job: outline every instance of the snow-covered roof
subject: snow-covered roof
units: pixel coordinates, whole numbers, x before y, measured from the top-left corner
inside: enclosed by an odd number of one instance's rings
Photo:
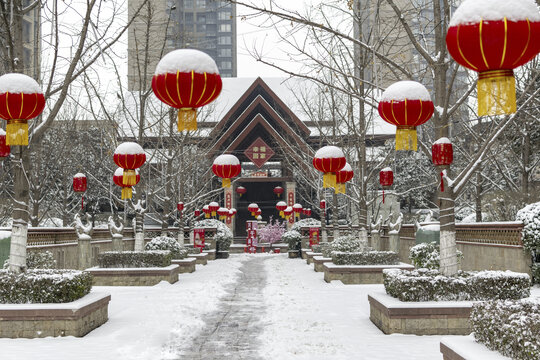
[[[533,0],[465,0],[456,10],[453,15],[450,22],[450,26],[455,26],[463,24],[470,24],[479,23],[483,20],[503,20],[506,16],[506,20],[513,21],[527,20],[535,22],[540,21],[540,13],[537,6]]]

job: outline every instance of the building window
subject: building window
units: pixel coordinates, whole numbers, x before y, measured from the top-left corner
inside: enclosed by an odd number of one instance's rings
[[[196,0],[196,4],[197,8],[205,8],[206,6],[206,0]]]
[[[221,69],[228,70],[230,70],[232,67],[232,63],[229,61],[222,61],[221,64]]]
[[[231,57],[232,55],[232,49],[228,48],[220,48],[222,49],[218,49],[218,56],[221,57]]]
[[[231,32],[231,24],[220,24],[219,27],[219,31],[222,32]]]
[[[218,20],[228,20],[232,19],[231,12],[229,11],[222,11],[218,13]]]
[[[186,24],[193,24],[193,18],[194,20],[193,13],[189,12],[189,13],[187,12],[185,13],[184,14],[184,20]]]
[[[201,24],[201,23],[205,24],[206,22],[206,18],[205,14],[197,14],[197,23]]]
[[[197,24],[196,27],[196,31],[199,32],[206,32],[206,24],[202,23],[204,24]]]
[[[221,45],[231,45],[232,43],[231,36],[219,36],[218,39],[218,44]]]
[[[32,26],[30,22],[24,21],[23,22],[23,42],[25,43],[29,43],[30,41],[31,36],[32,32]]]
[[[184,8],[194,9],[193,8],[193,0],[184,0]]]

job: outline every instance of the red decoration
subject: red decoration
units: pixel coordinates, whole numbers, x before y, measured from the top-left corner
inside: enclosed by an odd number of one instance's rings
[[[346,190],[346,187],[345,183],[349,181],[353,178],[354,174],[354,173],[351,166],[347,163],[343,168],[337,172],[336,173],[336,181],[335,194],[340,193],[344,194]]]
[[[87,179],[85,175],[81,173],[77,173],[73,178],[73,188],[74,192],[79,193],[83,193],[87,190]],[[81,198],[81,210],[84,210],[84,194],[83,194]]]
[[[302,205],[297,203],[298,204],[294,204],[292,208],[296,218],[300,218],[300,215],[303,209]]]
[[[318,245],[320,241],[320,228],[317,228],[313,227],[311,228],[310,229],[309,244],[310,248],[314,245]]]
[[[324,209],[322,210],[326,209],[326,200],[321,200],[320,203],[320,209]]]
[[[326,146],[316,151],[313,161],[313,166],[319,171],[324,172],[323,179],[323,187],[326,188],[330,187],[334,187],[336,182],[335,172],[340,170],[346,165],[346,160],[342,150],[337,147],[333,146]]]
[[[0,160],[10,155],[10,146],[6,144],[6,134],[3,129],[0,129]]]
[[[229,154],[225,154],[217,157],[214,161],[212,168],[213,173],[217,176],[222,178],[222,187],[231,187],[231,178],[238,176],[241,172],[241,166],[239,161],[237,157],[233,155]]]
[[[383,188],[382,199],[383,205],[385,201],[385,199],[384,189],[385,189],[391,186],[392,186],[394,178],[393,176],[393,172],[391,168],[387,167],[387,168],[382,169],[379,174],[379,179],[380,183]]]
[[[259,169],[275,154],[274,150],[269,146],[259,137],[244,151],[244,155],[254,163]]]
[[[179,109],[178,116],[178,131],[197,131],[196,114],[195,109],[206,105],[215,100],[220,94],[222,87],[222,81],[215,63],[208,55],[200,51],[191,49],[179,49],[169,53],[161,60],[156,69],[156,73],[152,79],[152,89],[157,98],[169,106]],[[190,63],[207,66],[206,71],[202,71],[191,66]]]
[[[312,213],[311,209],[304,209],[304,215],[310,217]]]
[[[216,202],[210,202],[208,206],[212,216],[215,217],[219,208],[220,208],[219,204]]]
[[[293,208],[290,206],[289,206],[283,211],[284,213],[284,218],[291,220],[290,219],[293,212]]]
[[[279,212],[279,214],[281,218],[284,218],[284,211],[287,207],[287,205],[284,201],[280,201],[276,204],[276,208]]]
[[[240,197],[247,192],[247,189],[246,188],[242,186],[238,186],[236,189],[236,193],[239,194]]]
[[[11,73],[0,76],[0,118],[7,120],[6,133],[6,144],[28,146],[28,120],[39,116],[42,112],[45,106],[45,98],[37,82],[29,76],[17,73]]]
[[[279,186],[276,186],[273,190],[274,194],[275,194],[279,197],[280,197],[282,193],[283,194],[284,191],[283,187]]]
[[[500,19],[480,20],[479,22],[455,23],[448,28],[446,42],[449,53],[460,65],[480,73],[477,85],[478,91],[478,116],[508,114],[516,111],[515,79],[513,69],[523,65],[533,59],[540,51],[540,22],[532,22],[528,20],[532,14],[523,14],[523,20],[511,21],[502,15]],[[470,7],[464,3],[457,9],[456,13],[463,7]],[[532,3],[532,12],[538,12],[537,8]]]
[[[197,210],[194,211],[194,215],[196,218],[200,216],[201,215],[201,211],[197,209]]]
[[[211,212],[210,207],[209,209],[209,205],[204,205],[202,209],[203,213],[204,211],[205,217],[206,218],[210,218]]]
[[[221,207],[217,210],[217,214],[219,215],[219,219],[221,220],[225,220],[229,215],[229,209]]]
[[[435,142],[432,146],[432,163],[436,166],[450,165],[453,161],[453,148],[452,144],[449,139],[445,138],[441,138]],[[441,181],[441,192],[444,192],[443,172],[440,173]]]
[[[205,246],[205,229],[203,228],[194,228],[194,246],[195,248],[199,248],[201,253]]]
[[[123,170],[122,168],[118,168],[115,172],[113,177],[113,181],[114,183],[122,188],[122,192],[121,197],[122,200],[127,199],[131,199],[132,197],[132,186],[130,185],[126,185],[124,184],[123,175]],[[135,170],[136,174],[135,179],[135,186],[140,180],[140,176],[137,170]]]
[[[249,210],[252,216],[257,216],[256,214],[258,209],[259,209],[258,205],[256,203],[252,203],[248,205],[248,212]]]
[[[177,204],[177,208],[178,212],[182,212],[184,208],[184,203],[182,202],[178,202]]]
[[[132,142],[124,142],[117,147],[113,156],[113,159],[117,166],[124,169],[123,176],[123,184],[131,186],[135,185],[139,181],[135,181],[135,169],[139,168],[144,164],[146,160],[146,156],[144,151],[142,147],[136,143]]]

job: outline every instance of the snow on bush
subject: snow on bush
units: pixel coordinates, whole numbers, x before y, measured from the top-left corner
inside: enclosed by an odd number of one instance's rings
[[[316,245],[312,245],[312,251],[315,253],[321,253],[330,246],[330,243],[320,243]]]
[[[270,217],[268,224],[266,226],[259,230],[258,234],[261,242],[273,244],[281,241],[282,236],[286,231],[285,222],[281,222],[277,219],[273,220],[273,217]]]
[[[33,303],[64,303],[74,301],[84,296],[90,292],[92,285],[92,277],[88,272],[71,270],[34,269],[18,274],[4,270],[0,270],[0,303],[12,303],[16,304]]]
[[[56,268],[56,261],[52,252],[48,251],[42,252],[28,252],[26,262],[27,268],[32,269],[52,269]]]
[[[434,242],[429,243],[421,243],[414,246],[410,249],[410,253],[409,258],[413,264],[416,268],[439,269],[440,264],[440,257],[439,246]],[[463,253],[457,249],[458,262],[463,257]]]
[[[321,227],[321,222],[318,220],[311,218],[307,218],[298,221],[293,224],[291,228],[291,231],[296,231],[300,232],[301,228],[317,227]]]
[[[387,294],[402,301],[475,301],[512,299],[516,300],[530,296],[531,281],[529,275],[524,273],[493,271],[467,272],[460,271],[457,276],[448,277],[435,270],[421,269],[410,271],[395,269],[387,269],[383,271],[384,284]]]
[[[352,235],[343,236],[339,237],[329,244],[328,247],[322,250],[323,256],[328,258],[332,257],[332,252],[359,252],[363,251],[367,249],[367,244],[363,241],[359,240],[359,239]]]
[[[301,236],[300,232],[293,230],[291,230],[284,233],[281,238],[281,242],[288,243],[288,249],[291,250],[300,250],[301,248]]]
[[[172,255],[171,251],[161,250],[148,250],[144,251],[122,251],[118,252],[114,251],[100,253],[98,256],[98,262],[100,267],[105,268],[133,268],[156,267],[165,267],[171,265]]]
[[[497,351],[504,355],[516,360],[527,360],[538,359],[540,352],[540,299],[507,300],[493,301],[475,303],[473,306],[470,319],[475,339],[490,349]]]
[[[531,271],[533,276],[533,281],[536,283],[540,283],[540,201],[526,206],[517,212],[516,219],[517,221],[521,221],[524,225],[522,232],[522,240],[524,248],[530,251],[533,257],[533,263],[531,267]]]
[[[165,236],[159,236],[154,238],[149,242],[145,245],[145,250],[166,250],[170,251],[172,255],[172,259],[182,259],[186,258],[188,254],[188,250],[179,244],[174,238]]]
[[[200,221],[195,222],[195,227],[200,228],[216,228],[217,230],[216,236],[215,236],[217,251],[228,251],[233,240],[233,234],[229,229],[223,222],[213,219],[205,219]]]
[[[332,254],[332,262],[337,265],[395,265],[399,264],[399,256],[396,252],[386,251],[373,251],[351,252],[341,252],[333,251]]]

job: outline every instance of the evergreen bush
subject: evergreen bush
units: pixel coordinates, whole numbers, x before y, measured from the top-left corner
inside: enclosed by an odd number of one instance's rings
[[[223,252],[224,251],[229,251],[231,245],[233,240],[233,235],[229,228],[222,222],[214,219],[204,219],[195,223],[195,227],[202,228],[216,228],[216,234],[215,236],[217,251]]]
[[[148,250],[146,251],[125,251],[117,252],[113,251],[100,253],[98,256],[98,262],[100,267],[105,268],[133,268],[156,267],[165,267],[171,265],[172,253],[167,250]]]
[[[27,252],[27,256],[26,263],[28,269],[52,269],[56,268],[56,261],[52,252],[48,251],[42,252]]]
[[[440,256],[439,245],[434,242],[429,243],[421,243],[414,246],[410,249],[410,253],[409,258],[412,262],[415,267],[418,268],[435,269],[435,270],[439,269],[440,265]],[[463,253],[457,249],[458,262],[463,258]]]
[[[284,233],[281,238],[281,242],[288,243],[288,247],[289,251],[294,250],[301,250],[301,236],[300,232],[293,230],[291,230]]]
[[[533,275],[533,281],[536,283],[540,283],[540,209],[540,201],[526,206],[517,212],[516,220],[521,221],[524,225],[522,232],[522,240],[524,248],[531,252],[532,258],[532,264],[531,271]]]
[[[397,253],[388,251],[373,251],[351,252],[344,252],[332,251],[332,262],[337,265],[395,265],[399,264],[399,256]]]
[[[149,242],[145,245],[145,250],[166,250],[170,251],[173,259],[185,259],[188,255],[188,250],[179,244],[177,240],[171,237],[163,236],[159,236],[154,238]]]

